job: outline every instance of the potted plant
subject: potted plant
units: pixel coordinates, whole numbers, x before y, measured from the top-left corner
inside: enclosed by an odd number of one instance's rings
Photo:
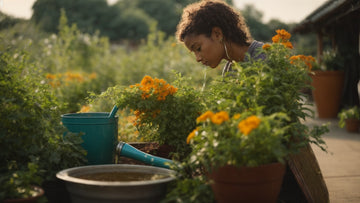
[[[189,86],[185,78],[177,74],[177,78],[172,85],[162,79],[154,78],[150,76],[145,76],[140,83],[128,86],[117,86],[110,88],[105,92],[98,96],[98,98],[110,97],[115,100],[119,109],[129,109],[135,116],[133,123],[137,130],[141,139],[148,142],[155,142],[159,144],[157,151],[158,155],[167,158],[172,158],[181,159],[187,156],[190,152],[190,148],[186,143],[186,137],[196,125],[195,119],[200,113],[203,107],[200,98],[200,92]],[[166,153],[160,152],[164,149],[171,152],[171,157],[167,157]]]
[[[319,118],[335,118],[339,111],[341,98],[344,82],[343,62],[343,58],[337,52],[333,51],[325,51],[323,54],[322,63],[318,68],[313,70],[311,74],[312,79],[312,83],[313,88],[312,93],[316,105]]]
[[[173,190],[168,193],[167,198],[169,202],[175,199],[180,199],[184,201],[192,201],[197,197],[213,192],[214,196],[208,195],[208,202],[214,201],[213,196],[219,202],[231,202],[230,198],[223,200],[221,196],[216,190],[225,186],[218,183],[219,176],[231,174],[226,170],[237,171],[237,175],[232,175],[221,182],[235,182],[236,177],[244,179],[251,175],[241,176],[248,171],[258,176],[247,181],[256,181],[260,177],[266,179],[262,169],[272,166],[279,173],[278,178],[280,185],[283,177],[284,166],[292,159],[291,155],[299,154],[304,148],[308,149],[310,143],[315,144],[326,152],[326,147],[321,135],[328,131],[327,125],[309,127],[303,122],[307,117],[311,117],[315,114],[306,106],[304,99],[306,97],[301,90],[310,86],[310,79],[309,72],[313,66],[314,58],[310,56],[294,55],[291,49],[290,34],[283,30],[277,30],[277,34],[273,43],[264,45],[262,50],[267,56],[266,60],[251,61],[242,63],[234,63],[233,67],[235,71],[224,78],[218,78],[208,85],[202,96],[203,101],[208,110],[197,118],[197,126],[188,136],[187,140],[192,149],[191,153],[180,166],[174,166],[174,170],[178,171],[178,178]],[[243,197],[244,202],[267,202],[276,201],[279,189],[275,187],[268,196],[258,190],[259,185],[250,189],[253,183],[247,183],[233,186],[236,190],[227,190],[225,196],[229,197],[235,195],[238,201]],[[302,173],[305,169],[300,166],[296,165],[292,170]],[[313,189],[310,193],[312,199],[325,199],[316,197]],[[305,178],[297,181],[307,182],[311,180]],[[309,171],[321,170],[317,165],[317,169],[313,168]],[[241,190],[246,191],[245,194],[239,194]],[[299,160],[300,165],[307,165]],[[271,177],[276,172],[271,172]]]
[[[215,182],[211,186],[217,201],[222,202],[247,201],[261,200],[269,202],[275,202],[279,194],[285,170],[285,158],[290,152],[283,143],[286,138],[287,124],[289,118],[285,114],[277,113],[267,116],[250,112],[246,112],[230,117],[226,111],[222,111],[215,113],[211,111],[207,111],[197,119],[200,125],[189,135],[188,140],[193,147],[192,155],[194,157],[194,164],[198,164],[202,166],[209,179]]]
[[[360,123],[360,109],[358,106],[354,106],[350,108],[346,108],[342,109],[338,115],[339,120],[339,124],[338,122],[340,128],[346,127],[346,130],[349,132],[355,132],[355,133],[359,131]]]
[[[0,196],[4,203],[13,202],[15,201],[20,202],[35,202],[36,200],[44,195],[44,190],[40,187],[42,178],[38,174],[38,166],[30,161],[27,165],[27,169],[25,168],[20,170],[12,171],[2,175],[0,178],[0,182],[2,183],[0,187],[1,189]],[[13,161],[14,166],[17,164]]]

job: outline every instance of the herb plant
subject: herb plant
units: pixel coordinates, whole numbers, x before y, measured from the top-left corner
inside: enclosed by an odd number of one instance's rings
[[[347,118],[348,119],[352,119],[359,120],[360,118],[360,108],[357,106],[353,106],[353,107],[345,109],[345,108],[341,110],[339,114],[338,113],[339,123],[339,127],[343,128],[345,126]]]

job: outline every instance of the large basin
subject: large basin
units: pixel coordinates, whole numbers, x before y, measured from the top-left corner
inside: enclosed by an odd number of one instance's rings
[[[93,165],[77,167],[63,170],[57,173],[58,178],[65,181],[67,189],[71,197],[72,203],[87,203],[100,202],[104,203],[121,202],[129,202],[133,203],[148,202],[159,202],[166,194],[166,190],[167,184],[175,179],[173,175],[174,171],[168,169],[150,166],[140,165],[114,164],[107,165]],[[111,174],[110,177],[114,177],[118,174],[125,174],[125,176],[133,176],[137,174],[141,174],[152,177],[152,179],[144,178],[144,180],[128,180],[120,181],[118,180],[114,181],[94,180],[84,179],[84,176],[94,176],[100,173],[107,173]]]

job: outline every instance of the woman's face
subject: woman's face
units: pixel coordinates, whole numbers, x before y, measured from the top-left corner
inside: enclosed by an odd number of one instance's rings
[[[192,52],[194,52],[197,61],[202,63],[203,64],[212,68],[216,68],[224,57],[225,55],[224,50],[224,46],[222,42],[222,34],[221,36],[213,30],[213,31],[210,37],[207,37],[207,36],[203,34],[197,35],[189,35],[184,38],[184,42],[186,47]]]

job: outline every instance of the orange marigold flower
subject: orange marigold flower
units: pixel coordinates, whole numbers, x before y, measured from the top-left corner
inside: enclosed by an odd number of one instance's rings
[[[290,48],[292,49],[293,47],[291,43],[289,41],[290,37],[291,39],[291,34],[286,31],[287,30],[281,29],[277,29],[279,30],[276,30],[277,35],[273,36],[272,39],[273,43],[279,43],[281,42],[285,47]]]
[[[238,113],[234,115],[233,118],[234,119],[236,120],[240,118],[241,116],[242,115]]]
[[[146,86],[152,86],[154,84],[154,80],[149,76],[146,75],[146,77],[145,75],[141,82],[141,85]]]
[[[290,59],[290,63],[293,64],[298,60],[300,60],[304,62],[306,66],[308,66],[310,72],[312,68],[312,64],[316,61],[315,58],[309,55],[310,56],[300,55],[295,55],[297,56],[292,56],[288,59]]]
[[[276,33],[280,36],[279,37],[284,40],[289,40],[291,38],[291,34],[285,30],[283,29],[279,29],[277,31],[276,29]]]
[[[98,75],[94,72],[89,75],[89,79],[95,79],[97,76]]]
[[[262,49],[267,50],[272,46],[269,44],[264,44],[262,47]]]
[[[204,121],[205,121],[209,118],[210,118],[215,114],[211,111],[206,111],[206,112],[199,116],[196,120],[197,123]]]
[[[144,92],[141,96],[143,100],[144,100],[150,97],[150,94],[145,93]]]
[[[261,120],[256,116],[251,116],[242,121],[238,124],[238,127],[240,130],[244,135],[248,135],[252,130],[257,128],[259,125]]]
[[[293,46],[291,42],[287,41],[288,42],[284,42],[282,43],[286,48],[293,49]]]
[[[276,35],[272,37],[272,39],[273,43],[277,43],[281,40],[280,39],[279,35]]]
[[[210,119],[211,119],[212,123],[219,125],[223,123],[225,121],[229,120],[229,117],[228,113],[224,111],[219,111],[221,112],[216,113],[213,115],[212,115]]]
[[[90,110],[90,106],[86,105],[83,105],[79,112],[82,113],[89,112]]]
[[[56,75],[48,73],[46,76],[47,79],[52,79],[52,80],[56,78]]]
[[[186,140],[186,143],[189,144],[191,139],[193,139],[193,136],[194,138],[196,134],[199,129],[199,127],[198,127],[192,131],[188,136]]]

